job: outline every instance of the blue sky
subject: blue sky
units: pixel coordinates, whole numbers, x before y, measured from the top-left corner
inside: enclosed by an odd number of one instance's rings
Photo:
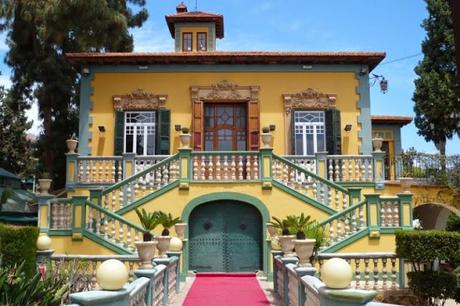
[[[385,64],[389,61],[420,53],[420,45],[425,36],[425,31],[419,26],[427,14],[424,0],[390,0],[380,1],[358,0],[324,0],[320,1],[306,0],[260,0],[256,1],[240,0],[198,0],[198,10],[223,14],[225,23],[225,38],[217,42],[218,50],[338,51],[383,51],[387,53],[387,59],[372,72],[383,75],[389,80],[389,91],[385,94],[381,93],[377,84],[371,88],[372,114],[401,115],[413,115],[413,103],[411,99],[414,89],[413,81],[415,77],[413,70],[422,55],[401,61]],[[132,30],[135,41],[135,51],[173,51],[173,44],[163,16],[175,12],[175,7],[180,1],[162,0],[148,0],[149,19],[141,29]],[[422,137],[417,135],[417,128],[412,124],[402,128],[403,148],[415,147],[419,151],[436,152],[433,143],[426,143]],[[456,135],[447,145],[448,153],[460,153],[460,141]],[[0,62],[0,69],[3,74],[0,78],[0,83],[8,84],[9,68]],[[0,56],[3,57],[7,49],[3,42],[5,37],[0,35]],[[195,5],[195,0],[184,1],[192,11]],[[30,117],[36,121],[36,108],[30,112]],[[33,131],[37,131],[40,122],[35,122]]]

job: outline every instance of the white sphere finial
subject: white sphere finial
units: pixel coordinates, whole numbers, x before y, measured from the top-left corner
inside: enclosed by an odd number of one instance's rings
[[[128,271],[126,267],[121,261],[114,259],[110,259],[105,261],[97,268],[96,275],[96,280],[100,287],[105,290],[120,290],[127,283],[129,276]]]
[[[325,262],[322,267],[320,272],[321,274],[321,280],[325,283],[326,287],[336,289],[343,289],[349,287],[353,277],[352,267],[348,264],[346,260],[339,258],[332,258]]]
[[[45,234],[40,234],[40,235],[37,240],[36,245],[37,249],[41,251],[51,249],[52,243],[52,242],[49,236]]]

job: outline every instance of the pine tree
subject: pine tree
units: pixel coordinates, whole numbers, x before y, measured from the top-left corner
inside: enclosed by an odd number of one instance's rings
[[[429,17],[423,21],[422,27],[427,31],[427,36],[422,43],[423,59],[414,70],[419,77],[415,80],[415,92],[413,98],[415,103],[414,110],[416,114],[415,119],[415,125],[419,129],[418,134],[424,136],[426,141],[433,141],[441,154],[445,155],[446,140],[452,138],[454,134],[460,132],[460,99],[456,95],[457,88],[453,24],[451,10],[448,0],[426,0]]]
[[[25,111],[29,106],[23,101],[13,99],[12,95],[2,86],[0,86],[0,167],[19,175],[24,176],[31,174],[33,170],[34,164],[32,157],[32,144],[27,138],[26,132],[31,126],[31,122],[28,121],[25,115]]]
[[[128,52],[133,50],[133,39],[129,32],[131,27],[140,27],[148,16],[145,6],[145,0],[109,0],[105,1],[95,0],[73,1],[36,0],[32,1],[20,0],[0,0],[0,16],[4,21],[0,28],[7,31],[7,42],[10,49],[5,62],[13,69],[12,83],[12,91],[14,95],[21,96],[30,103],[37,101],[39,108],[39,116],[43,120],[42,131],[38,144],[39,157],[42,163],[43,170],[50,173],[55,183],[55,188],[63,187],[65,182],[65,156],[66,148],[65,141],[72,133],[78,133],[78,111],[79,75],[68,62],[65,57],[65,52],[95,51],[93,52],[112,51]],[[131,9],[135,5],[141,9],[134,14]]]

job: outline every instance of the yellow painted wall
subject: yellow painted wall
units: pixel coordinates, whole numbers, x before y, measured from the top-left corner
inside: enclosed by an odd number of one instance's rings
[[[52,249],[55,250],[55,254],[74,254],[97,255],[112,255],[116,254],[116,253],[105,247],[96,243],[89,239],[85,238],[81,241],[75,241],[70,238],[72,237],[62,236],[51,236],[52,244]]]
[[[379,239],[372,238],[372,239],[366,236],[339,250],[336,252],[342,253],[371,252],[395,252],[395,238],[394,234],[381,234]]]
[[[114,154],[114,126],[113,95],[125,94],[141,88],[148,92],[168,95],[166,107],[171,110],[171,152],[176,152],[179,145],[178,133],[174,129],[175,124],[191,127],[192,114],[190,87],[194,85],[208,86],[223,80],[227,80],[239,85],[260,85],[260,127],[276,124],[274,135],[274,151],[278,154],[287,154],[284,147],[284,137],[290,137],[290,131],[284,130],[284,110],[282,94],[291,93],[297,93],[309,88],[325,93],[337,94],[336,104],[341,113],[341,119],[342,131],[346,124],[352,124],[353,128],[350,132],[342,132],[342,145],[343,154],[358,154],[359,141],[358,134],[360,128],[357,121],[358,114],[357,103],[359,97],[356,90],[358,83],[353,72],[310,72],[306,73],[298,72],[242,72],[164,73],[145,72],[147,73],[96,73],[92,85],[94,92],[91,98],[94,103],[94,107],[90,114],[93,119],[93,123],[90,129],[93,137],[89,144],[92,148],[92,155],[99,156],[109,156]],[[97,130],[99,125],[107,127],[106,132],[102,133]]]
[[[193,39],[192,44],[192,51],[196,51],[198,50],[197,39],[197,33],[199,32],[203,32],[207,33],[207,39],[209,42],[209,36],[208,27],[181,27],[180,34],[180,36],[175,38],[176,39],[180,39],[180,50],[182,51],[183,42],[182,39],[182,34],[187,32],[192,34]],[[209,50],[209,46],[207,43],[207,50]],[[215,42],[215,37],[213,37],[213,38]]]

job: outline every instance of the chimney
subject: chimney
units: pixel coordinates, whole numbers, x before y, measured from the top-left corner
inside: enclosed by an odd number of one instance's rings
[[[176,12],[179,13],[184,13],[188,12],[187,6],[183,3],[185,2],[181,2],[180,4],[176,6]]]

